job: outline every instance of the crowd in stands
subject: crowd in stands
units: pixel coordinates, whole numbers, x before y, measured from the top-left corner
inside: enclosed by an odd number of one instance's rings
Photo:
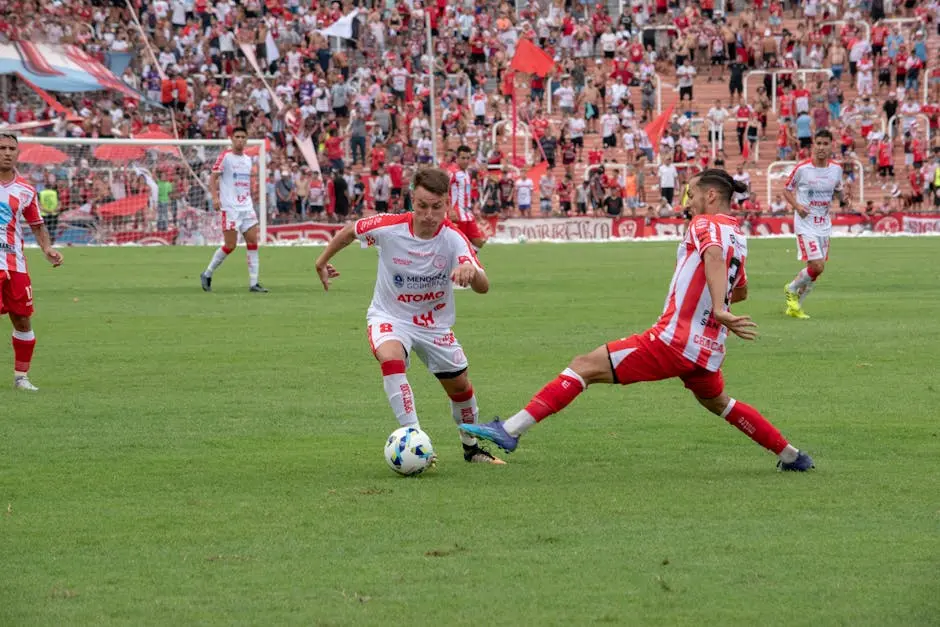
[[[78,45],[99,59],[109,52],[136,53],[121,78],[145,97],[140,101],[110,93],[54,94],[76,117],[56,113],[15,78],[7,77],[7,96],[0,114],[4,123],[56,120],[33,133],[62,137],[132,137],[153,130],[188,139],[225,138],[234,126],[245,126],[251,138],[269,138],[266,194],[270,223],[310,220],[338,221],[378,209],[408,210],[408,179],[413,169],[431,161],[437,134],[437,160],[448,168],[461,144],[474,149],[475,198],[481,215],[675,215],[688,171],[722,165],[753,185],[765,177],[768,160],[806,160],[814,131],[828,127],[836,139],[836,158],[845,160],[851,211],[928,210],[940,205],[940,46],[939,0],[626,0],[621,14],[606,5],[567,1],[507,3],[490,0],[388,0],[381,2],[286,0],[166,0],[125,2],[94,0],[0,0],[0,41],[21,39]],[[187,150],[188,167],[163,154],[149,176],[125,169],[119,176],[127,194],[157,183],[159,228],[171,227],[184,204],[206,211],[209,202],[192,175],[207,178],[207,166]],[[32,174],[40,186],[57,186],[59,207],[107,202],[123,193],[97,176],[94,156]],[[529,38],[557,61],[550,80],[512,72],[509,63],[521,38]],[[736,209],[750,214],[787,212],[779,197],[767,207],[762,193],[736,197]],[[357,8],[350,41],[324,36],[321,32]],[[644,129],[675,101],[675,108],[655,146]],[[322,173],[308,166],[293,138],[311,138]],[[267,77],[258,79],[241,48],[249,45]],[[549,170],[533,181],[527,170],[544,160]],[[856,202],[863,174],[870,203]],[[434,56],[428,56],[426,20],[430,23]],[[512,139],[513,91],[519,130]],[[278,108],[265,82],[286,105]]]

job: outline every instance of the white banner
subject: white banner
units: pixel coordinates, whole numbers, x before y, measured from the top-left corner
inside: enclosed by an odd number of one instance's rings
[[[940,217],[936,216],[921,217],[904,215],[902,219],[902,229],[904,233],[917,234],[940,234]]]
[[[531,219],[507,219],[498,223],[492,239],[496,242],[515,242],[522,239],[532,241],[602,241],[609,240],[612,236],[613,218],[533,218]]]

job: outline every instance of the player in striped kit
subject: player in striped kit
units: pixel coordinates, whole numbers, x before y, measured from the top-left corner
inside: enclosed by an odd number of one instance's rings
[[[18,174],[16,167],[19,154],[18,139],[13,134],[0,133],[0,226],[5,234],[0,244],[0,315],[7,313],[13,326],[12,341],[14,353],[14,387],[21,390],[39,391],[27,378],[36,342],[35,335],[31,325],[31,318],[34,313],[31,282],[23,249],[24,244],[21,219],[25,219],[47,260],[55,267],[61,265],[63,259],[61,254],[52,247],[51,239],[39,212],[37,191],[26,179]]]
[[[467,169],[471,160],[472,152],[471,148],[465,145],[460,145],[457,150],[456,162],[459,169],[451,175],[449,196],[451,207],[456,217],[456,226],[468,239],[476,251],[480,250],[485,243],[486,239],[478,225],[473,211],[471,194],[472,188],[470,176]]]
[[[746,261],[747,241],[735,218],[728,215],[732,193],[744,191],[744,186],[722,170],[709,169],[692,179],[688,190],[690,208],[694,214],[684,239],[679,245],[676,266],[663,312],[657,323],[647,331],[601,346],[590,353],[576,357],[560,375],[538,392],[525,408],[504,422],[498,419],[484,424],[466,424],[459,427],[468,433],[493,442],[508,452],[515,450],[522,434],[541,420],[562,410],[592,383],[629,383],[679,378],[705,408],[726,420],[779,458],[778,465],[782,470],[805,471],[814,466],[810,456],[794,447],[753,407],[730,397],[725,391],[721,367],[725,354],[725,342],[728,330],[746,340],[757,338],[756,324],[748,317],[731,314],[730,305],[747,297]]]
[[[794,211],[794,230],[796,234],[798,247],[798,259],[806,262],[806,267],[800,271],[792,281],[785,286],[786,314],[797,319],[809,319],[802,307],[804,300],[812,290],[818,277],[824,272],[829,250],[831,230],[830,210],[835,194],[842,200],[842,186],[843,168],[832,159],[832,134],[823,128],[815,134],[813,142],[813,159],[797,163],[787,180],[783,194],[785,199]]]
[[[236,127],[231,134],[232,148],[221,153],[213,166],[209,186],[214,208],[221,211],[222,228],[224,241],[222,246],[216,250],[207,268],[200,276],[201,284],[204,291],[210,292],[214,272],[236,248],[239,232],[243,235],[246,244],[250,292],[265,293],[269,291],[258,283],[259,267],[258,240],[259,236],[258,219],[253,205],[251,191],[252,159],[244,153],[247,140],[247,131],[242,127]],[[265,193],[263,187],[259,193]]]

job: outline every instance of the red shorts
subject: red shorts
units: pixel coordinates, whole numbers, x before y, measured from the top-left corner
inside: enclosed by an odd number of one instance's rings
[[[721,371],[713,372],[703,368],[690,361],[663,342],[658,339],[651,329],[635,335],[608,343],[607,347],[616,382],[625,385],[642,381],[657,381],[677,377],[681,379],[686,387],[699,398],[710,399],[721,395],[724,387],[723,377]]]
[[[460,221],[456,223],[456,227],[469,239],[485,239],[485,237],[479,226],[475,220],[469,220],[467,221]]]
[[[32,291],[30,278],[27,273],[0,270],[0,315],[10,313],[21,316],[32,316],[34,312],[32,298]]]

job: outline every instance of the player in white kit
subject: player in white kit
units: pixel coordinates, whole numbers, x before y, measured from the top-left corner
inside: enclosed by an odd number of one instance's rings
[[[269,292],[258,283],[259,267],[258,240],[259,236],[258,219],[252,200],[251,180],[253,162],[244,152],[247,140],[247,131],[241,127],[236,127],[231,134],[232,148],[221,153],[213,166],[209,186],[214,208],[220,210],[224,243],[215,252],[207,268],[200,277],[203,290],[210,292],[214,272],[236,248],[239,232],[244,236],[246,246],[249,277],[249,291],[263,293]],[[262,188],[259,193],[265,193]]]
[[[842,183],[843,167],[832,159],[832,134],[823,128],[815,134],[813,144],[813,157],[796,165],[787,180],[783,194],[785,199],[794,211],[794,229],[797,239],[799,259],[807,264],[785,288],[787,315],[799,319],[809,319],[802,307],[805,298],[812,290],[818,277],[824,272],[829,250],[831,230],[830,209],[836,193],[842,201]]]
[[[451,328],[455,320],[454,286],[469,287],[476,293],[486,293],[489,288],[488,279],[468,239],[448,220],[450,176],[436,167],[418,170],[413,180],[413,212],[399,215],[381,214],[361,219],[339,231],[316,261],[316,269],[325,290],[339,273],[329,262],[338,252],[358,239],[363,247],[378,247],[378,271],[373,298],[367,313],[367,333],[371,351],[381,365],[385,393],[400,426],[418,426],[418,417],[411,387],[405,374],[412,351],[440,382],[451,400],[452,416],[457,425],[477,423],[479,413],[476,398],[467,373],[467,359]],[[474,436],[460,433],[465,460],[474,463],[504,463],[481,447]]]

